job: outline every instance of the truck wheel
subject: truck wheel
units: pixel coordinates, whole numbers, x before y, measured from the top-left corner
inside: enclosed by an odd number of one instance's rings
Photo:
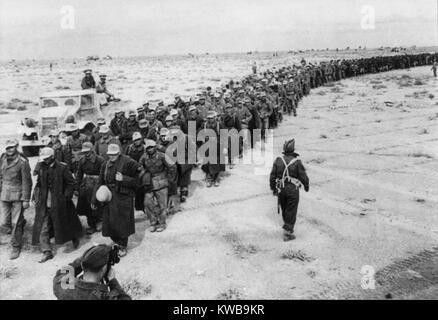
[[[23,155],[26,157],[34,157],[39,155],[39,151],[40,147],[36,146],[23,146],[22,149]]]

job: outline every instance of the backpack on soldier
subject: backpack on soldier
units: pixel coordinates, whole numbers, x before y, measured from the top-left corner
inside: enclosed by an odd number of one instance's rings
[[[285,159],[283,156],[279,157],[282,161],[285,167],[281,179],[279,178],[276,179],[276,188],[279,195],[282,192],[285,187],[286,182],[293,183],[296,187],[298,189],[302,187],[302,183],[297,179],[293,177],[291,177],[289,171],[289,167],[300,159],[297,157],[293,159],[288,163],[287,163]]]

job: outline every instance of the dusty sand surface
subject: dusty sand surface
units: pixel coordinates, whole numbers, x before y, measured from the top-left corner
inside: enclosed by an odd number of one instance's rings
[[[268,187],[268,172],[255,172],[252,165],[239,165],[227,172],[219,188],[206,189],[200,169],[194,172],[190,196],[183,210],[170,218],[167,231],[159,234],[146,231],[148,224],[143,213],[137,212],[136,234],[130,238],[129,253],[116,267],[116,275],[135,299],[277,299],[328,298],[383,298],[389,293],[395,298],[436,298],[438,282],[437,266],[438,214],[438,161],[438,130],[437,79],[433,78],[429,67],[359,77],[316,89],[299,105],[297,118],[287,117],[274,134],[274,154],[280,154],[284,140],[293,136],[311,181],[310,193],[302,192],[296,229],[297,240],[286,243],[282,241],[281,218],[277,213],[276,201]],[[20,258],[14,261],[8,261],[8,238],[2,234],[0,241],[0,297],[4,299],[53,299],[51,280],[56,270],[74,259],[94,242],[110,242],[99,235],[82,239],[80,249],[72,253],[62,252],[71,245],[57,247],[56,258],[42,265],[37,263],[41,254],[29,245],[34,210],[26,211],[26,245]],[[372,266],[376,273],[376,290],[361,290],[361,270],[364,265]]]

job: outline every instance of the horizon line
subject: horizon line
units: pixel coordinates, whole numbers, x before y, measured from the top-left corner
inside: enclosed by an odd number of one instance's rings
[[[378,47],[370,47],[362,46],[354,48],[348,46],[344,48],[327,48],[323,49],[319,48],[318,49],[314,48],[301,49],[277,50],[265,51],[255,50],[235,52],[213,52],[193,53],[189,52],[185,53],[173,53],[153,54],[126,56],[122,56],[106,54],[101,55],[93,54],[83,57],[72,57],[42,58],[24,58],[20,59],[8,58],[0,58],[0,63],[22,62],[29,61],[47,61],[70,60],[86,60],[90,56],[98,56],[100,61],[107,56],[118,59],[123,58],[152,58],[172,56],[188,56],[192,55],[194,56],[221,55],[242,54],[281,53],[297,52],[299,53],[314,52],[318,52],[343,51],[341,52],[350,51],[354,52],[357,50],[369,51],[374,50],[391,48],[402,48],[411,49],[415,47],[415,49],[438,48],[438,45],[421,45],[423,46],[411,45],[383,46]]]

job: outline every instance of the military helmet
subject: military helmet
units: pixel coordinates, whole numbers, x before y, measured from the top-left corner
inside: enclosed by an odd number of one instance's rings
[[[110,202],[112,198],[112,194],[109,188],[105,185],[101,185],[96,192],[96,199],[100,202]]]

